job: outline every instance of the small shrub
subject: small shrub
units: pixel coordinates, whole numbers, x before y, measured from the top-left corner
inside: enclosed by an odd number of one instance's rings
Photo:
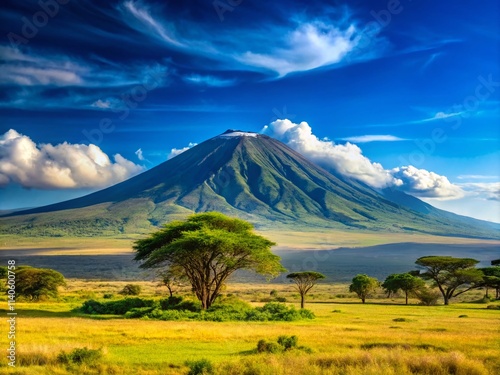
[[[279,302],[283,303],[287,301],[286,297],[277,297],[274,299],[278,302]]]
[[[102,357],[102,351],[99,349],[89,349],[86,347],[82,348],[77,348],[68,353],[61,351],[57,357],[57,361],[62,364],[71,364],[82,365],[95,366],[99,362]]]
[[[93,300],[85,301],[80,309],[83,313],[90,314],[117,315],[121,315],[125,314],[129,311],[136,308],[149,307],[157,306],[157,302],[153,300],[147,300],[139,298],[126,298],[121,300],[105,302],[100,302]]]
[[[295,347],[297,346],[298,338],[298,337],[294,335],[292,336],[288,336],[284,335],[278,337],[278,341],[276,342],[282,346],[283,346],[285,351]]]
[[[141,292],[141,286],[136,284],[128,284],[124,286],[124,287],[120,293],[120,294],[125,295],[139,295]]]
[[[303,346],[297,346],[298,341],[298,337],[294,335],[290,336],[283,335],[278,337],[277,342],[269,342],[263,339],[258,341],[257,346],[257,353],[269,353],[274,354],[281,353],[285,351],[294,350],[300,350],[310,354],[310,353],[314,352],[310,348]]]
[[[410,322],[411,320],[412,319],[402,318],[396,318],[392,320],[395,322]]]
[[[333,310],[332,313],[341,313],[342,311],[337,309],[335,310]]]
[[[199,303],[183,299],[182,297],[178,296],[173,296],[165,299],[160,300],[160,306],[162,310],[169,310],[190,311],[195,312],[200,311],[201,307]]]
[[[459,315],[458,318],[468,318],[468,315]]]
[[[278,291],[274,289],[272,291],[271,289],[270,296],[274,298],[278,297]]]
[[[500,305],[489,305],[488,304],[487,309],[500,310]]]
[[[441,296],[439,292],[433,290],[428,288],[425,288],[415,293],[417,298],[419,299],[421,305],[428,306],[433,306],[437,305],[437,302]]]
[[[288,307],[282,303],[272,302],[266,304],[262,307],[259,307],[254,310],[256,310],[267,315],[269,320],[276,321],[294,321],[304,319],[314,319],[315,317],[313,313],[310,310],[304,309],[297,310],[293,307]]]
[[[214,373],[214,369],[212,364],[209,360],[205,359],[200,359],[202,360],[192,361],[187,361],[186,364],[190,369],[190,370],[187,375],[207,375],[212,374]]]
[[[264,340],[259,340],[258,344],[257,345],[257,351],[260,353],[270,353],[274,354],[279,353],[283,351],[283,349],[281,346],[274,342],[268,342]]]
[[[114,294],[110,293],[105,293],[103,296],[104,299],[112,299],[114,298]]]

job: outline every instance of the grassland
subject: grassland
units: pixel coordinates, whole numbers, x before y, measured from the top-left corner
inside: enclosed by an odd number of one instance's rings
[[[125,282],[91,282],[79,280],[70,280],[58,301],[18,304],[18,368],[8,369],[3,355],[0,359],[0,374],[38,375],[67,374],[140,374],[147,375],[168,374],[175,375],[188,373],[187,360],[207,359],[213,363],[216,374],[352,374],[440,374],[483,375],[500,373],[500,311],[487,309],[485,304],[470,302],[481,297],[483,290],[467,293],[452,305],[428,307],[412,305],[404,307],[402,298],[386,299],[381,295],[375,296],[364,306],[348,291],[346,285],[321,284],[312,293],[305,305],[317,315],[316,320],[293,322],[223,322],[127,320],[114,317],[91,317],[72,311],[88,298],[102,298],[104,293],[117,293]],[[246,284],[229,284],[225,293],[235,294],[255,305],[262,305],[261,299],[268,297],[271,289],[275,289],[292,304],[298,307],[298,296],[290,285]],[[298,335],[300,344],[311,348],[314,353],[293,352],[281,354],[257,354],[254,350],[259,339],[276,340],[279,335]],[[83,347],[102,349],[105,354],[102,360],[94,366],[65,366],[57,363],[57,355],[61,352]],[[142,282],[145,296],[153,297],[165,294],[165,290],[150,282]],[[7,336],[2,333],[0,344],[7,348]],[[178,292],[185,294],[190,292],[185,288]]]

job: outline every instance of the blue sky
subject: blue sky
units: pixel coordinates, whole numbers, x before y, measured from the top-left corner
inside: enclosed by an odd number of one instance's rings
[[[0,209],[34,206],[75,197],[120,181],[160,163],[184,149],[231,128],[266,133],[285,142],[318,163],[379,188],[395,187],[421,198],[440,208],[500,223],[499,181],[500,85],[500,6],[496,0],[485,0],[478,7],[466,2],[444,1],[238,1],[92,1],[44,0],[19,2],[7,1],[1,10],[0,77]]]

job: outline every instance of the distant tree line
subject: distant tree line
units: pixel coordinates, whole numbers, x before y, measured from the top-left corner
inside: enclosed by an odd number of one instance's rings
[[[420,269],[399,274],[390,274],[382,284],[377,279],[364,274],[360,274],[354,277],[348,290],[357,294],[362,303],[380,287],[384,289],[388,297],[400,291],[404,293],[407,305],[410,295],[420,299],[423,304],[432,304],[437,300],[436,296],[441,295],[445,305],[448,305],[451,299],[475,288],[486,288],[485,296],[489,299],[489,289],[495,290],[495,298],[500,300],[500,260],[492,260],[492,267],[480,268],[475,268],[479,261],[471,258],[456,258],[449,256],[426,256],[420,258],[415,262]],[[427,285],[424,281],[431,281],[431,287],[436,288],[440,292],[436,292]]]
[[[191,215],[187,220],[170,222],[161,229],[134,243],[135,259],[141,262],[140,268],[154,269],[161,280],[161,284],[166,286],[171,298],[179,285],[188,284],[204,310],[208,310],[222,292],[229,277],[238,270],[247,269],[272,278],[287,270],[280,264],[280,258],[272,253],[269,249],[276,244],[253,232],[253,228],[250,223],[214,212]],[[452,299],[472,289],[481,287],[485,288],[487,298],[490,290],[495,290],[495,298],[500,299],[500,259],[492,260],[492,267],[476,268],[479,261],[471,258],[456,258],[449,256],[425,256],[416,260],[417,270],[399,274],[391,274],[381,283],[377,279],[364,274],[354,276],[348,290],[357,294],[363,304],[381,286],[388,297],[400,292],[404,293],[406,305],[410,297],[416,297],[424,304],[434,304],[441,294],[445,305]],[[19,267],[16,271],[16,296],[34,301],[47,297],[57,297],[59,287],[65,285],[64,278],[58,271],[26,267]],[[293,283],[300,295],[302,309],[304,308],[306,295],[321,280],[326,279],[323,274],[313,271],[288,273],[287,278]],[[128,283],[120,293],[126,295],[139,295],[140,287]],[[0,267],[0,279],[8,277],[6,267]]]

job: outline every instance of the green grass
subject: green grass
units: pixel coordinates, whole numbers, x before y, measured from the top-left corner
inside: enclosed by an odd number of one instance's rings
[[[468,375],[497,374],[500,370],[499,311],[486,309],[486,304],[460,302],[459,298],[452,305],[427,307],[414,305],[404,306],[402,298],[386,299],[379,295],[363,305],[349,293],[345,298],[333,297],[346,289],[345,285],[320,285],[305,303],[316,315],[316,319],[293,322],[224,322],[135,320],[112,317],[108,319],[96,319],[70,311],[83,302],[85,294],[101,294],[119,289],[124,282],[86,282],[79,280],[69,280],[67,289],[63,291],[59,301],[48,301],[37,303],[18,302],[18,355],[31,364],[19,367],[14,371],[6,368],[6,358],[0,357],[0,374],[52,375],[81,374],[139,374],[150,375],[169,374],[174,375],[187,374],[186,360],[208,359],[214,364],[217,374],[243,374],[245,369],[254,374],[319,374],[398,374],[449,374],[452,368],[456,368],[455,374]],[[298,335],[299,344],[312,348],[313,353],[256,354],[254,350],[259,340],[275,341],[281,335]],[[268,290],[275,289],[298,307],[298,298],[288,284],[283,286],[230,284],[226,292],[236,294],[248,302],[270,294]],[[103,350],[103,360],[95,367],[66,367],[57,363],[56,356],[62,351],[68,352],[83,347]],[[143,282],[144,297],[159,298],[157,288],[151,283]],[[475,299],[481,291],[466,294],[462,301]],[[6,335],[1,335],[0,345],[7,345]],[[253,302],[253,306],[262,306],[262,302]]]

